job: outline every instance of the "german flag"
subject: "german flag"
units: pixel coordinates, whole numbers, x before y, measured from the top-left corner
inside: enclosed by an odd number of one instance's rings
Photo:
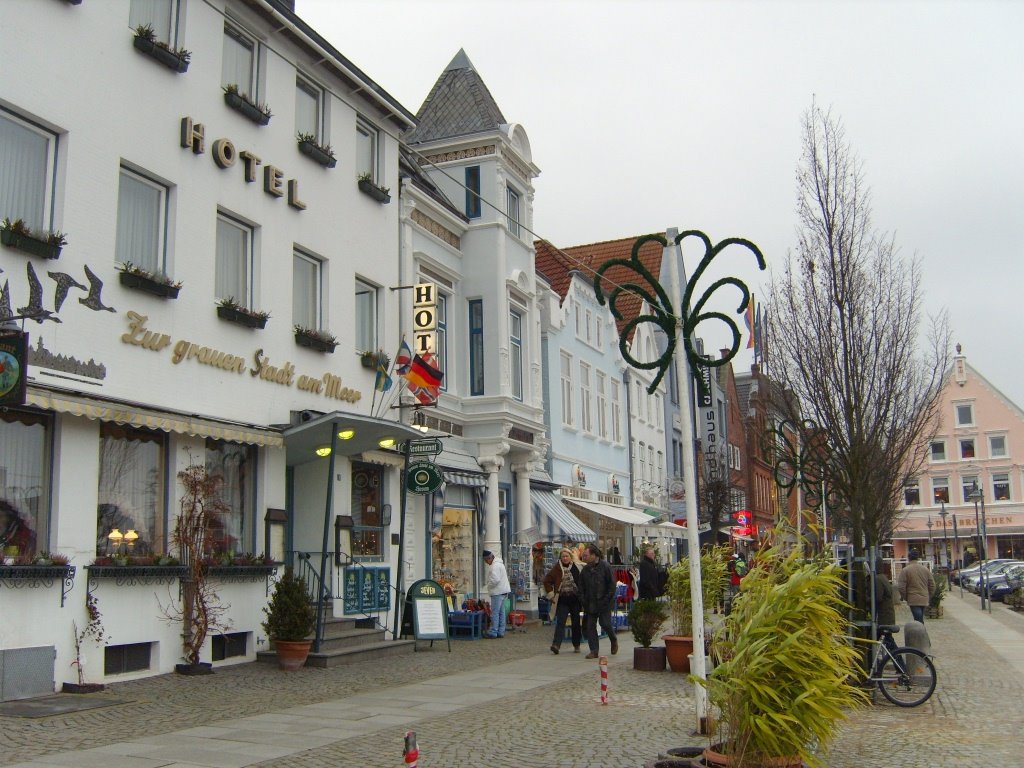
[[[416,354],[405,377],[411,386],[417,386],[427,388],[439,388],[443,380],[443,373],[432,365],[433,357],[428,353],[425,357]]]

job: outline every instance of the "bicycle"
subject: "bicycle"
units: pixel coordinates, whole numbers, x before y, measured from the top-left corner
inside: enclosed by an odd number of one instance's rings
[[[890,643],[895,646],[892,635],[900,630],[900,625],[879,625],[878,629],[882,636],[877,643],[877,649],[872,664],[872,672],[867,679],[867,683],[876,683],[881,692],[892,704],[902,707],[916,707],[927,701],[934,692],[937,682],[937,674],[931,658],[920,650],[908,647],[889,647]]]

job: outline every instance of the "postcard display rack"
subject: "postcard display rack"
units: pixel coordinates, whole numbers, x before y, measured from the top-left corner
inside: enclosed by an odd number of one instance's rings
[[[435,538],[433,550],[434,579],[442,584],[451,583],[455,585],[455,592],[464,595],[472,592],[474,583],[474,550],[473,509],[445,508],[442,514],[442,523],[440,537]]]

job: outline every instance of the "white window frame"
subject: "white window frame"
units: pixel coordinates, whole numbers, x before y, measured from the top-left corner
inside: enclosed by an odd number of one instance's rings
[[[990,497],[993,502],[1008,502],[1012,501],[1010,481],[1010,476],[1009,472],[993,472],[991,482],[991,495]],[[996,487],[1001,485],[1005,486],[1006,494],[1006,498],[1000,498]]]
[[[588,433],[593,433],[592,403],[592,386],[591,379],[592,367],[584,361],[580,361],[579,369],[580,373],[581,425],[581,429]]]
[[[638,451],[639,469],[638,476],[641,481],[646,481],[647,477],[645,443],[641,441],[638,446]]]
[[[621,381],[614,379],[611,382],[611,417],[612,439],[614,443],[621,444],[623,437],[622,433],[621,404]]]
[[[170,47],[176,47],[176,37],[178,22],[179,0],[131,0],[129,14],[129,28],[134,30],[141,26],[148,25],[152,27],[157,41],[166,42]],[[157,18],[158,4],[166,8],[166,18]]]
[[[974,420],[973,403],[971,402],[953,402],[954,412],[954,422],[957,427],[965,427],[974,426],[975,422]],[[965,408],[969,409],[970,421],[961,421],[960,416],[960,408]]]
[[[507,222],[509,233],[517,238],[520,237],[521,213],[521,196],[519,192],[509,184],[506,188],[507,192]]]
[[[380,147],[380,132],[372,123],[360,117],[356,124],[356,172],[358,177],[368,172],[373,183],[379,183]],[[368,154],[364,149],[368,142],[369,149]]]
[[[1008,458],[1007,436],[1004,433],[999,435],[988,435],[988,442],[989,458]],[[996,452],[994,444],[995,439],[1002,441],[1002,448],[1001,452]]]
[[[523,365],[523,339],[522,335],[524,311],[516,307],[509,307],[509,341],[510,383],[513,397],[517,400],[522,401],[524,396]]]
[[[324,90],[310,80],[297,73],[296,78],[296,122],[295,129],[297,135],[312,133],[318,144],[324,145],[326,142],[324,138],[326,134],[325,127]],[[303,95],[312,98],[314,108],[313,127],[298,124],[301,111],[299,105]]]
[[[373,352],[378,349],[379,297],[379,287],[357,276],[354,285],[354,334],[357,351],[362,352],[368,351]]]
[[[603,334],[602,330],[603,322],[601,317],[597,317],[595,324],[595,343],[598,350],[603,349]]]
[[[168,212],[169,190],[165,185],[122,165],[120,170],[117,214],[118,218],[115,239],[115,260],[123,264],[130,263],[152,274],[166,274],[167,216]],[[129,246],[122,238],[122,217],[125,213],[121,184],[122,178],[127,178],[136,183],[144,186],[157,193],[155,211],[150,211],[155,217],[154,231],[155,237],[151,253],[139,253],[136,247]]]
[[[0,168],[0,203],[3,207],[0,217],[9,217],[12,221],[21,218],[32,231],[39,232],[53,229],[53,197],[56,179],[58,135],[30,122],[11,112],[0,107],[0,119],[9,122],[14,130],[21,129],[45,141],[45,158],[44,167],[32,168],[31,178],[39,188],[31,200],[21,201],[5,198],[4,189],[14,190],[20,188],[19,179],[10,177],[26,162],[25,152],[20,149],[15,150],[19,163],[3,162]],[[0,144],[0,160],[8,160],[8,151]],[[18,202],[26,207],[21,207]]]
[[[244,267],[241,281],[244,286],[240,296],[223,284],[220,278],[224,259],[229,256],[221,252],[219,235],[215,246],[216,250],[215,291],[218,299],[232,299],[241,306],[253,309],[255,262],[255,228],[224,212],[218,212],[217,220],[218,232],[222,225],[232,227],[240,231],[245,235],[244,250],[242,257]]]
[[[261,53],[259,41],[236,24],[225,20],[223,34],[221,86],[225,87],[231,85],[237,86],[239,94],[244,96],[254,103],[259,103],[260,85],[260,57]],[[228,43],[229,39],[241,47],[249,49],[251,54],[250,69],[247,82],[233,81],[229,76],[225,68],[227,63]]]
[[[573,374],[573,363],[572,356],[564,351],[560,351],[560,377],[561,387],[562,425],[571,427],[575,425],[573,398],[574,393]]]
[[[948,453],[946,450],[946,440],[933,440],[929,447],[929,461],[933,463],[945,463],[948,459]],[[936,458],[935,451],[936,446],[942,446],[942,454],[940,458]]]
[[[585,340],[588,345],[592,343],[592,330],[593,314],[590,309],[585,309]]]
[[[916,478],[906,481],[903,489],[904,505],[905,507],[916,506],[920,506],[921,502],[920,481]],[[912,503],[908,495],[910,491],[917,491],[917,502]]]
[[[327,305],[324,294],[326,284],[323,278],[324,265],[321,260],[299,249],[294,249],[293,254],[292,324],[315,330],[322,329],[326,327],[323,309]],[[305,297],[298,295],[298,276],[297,261],[312,268],[312,274],[313,284],[306,286],[306,290],[311,290],[313,299],[312,314],[299,317],[297,310]]]
[[[608,378],[605,372],[598,370],[596,373],[596,400],[597,433],[600,438],[607,439],[608,435],[608,415],[607,417],[608,405],[607,395],[608,389]]]
[[[978,448],[976,438],[972,437],[963,437],[957,439],[958,454],[960,461],[972,461],[978,458]],[[971,455],[969,456],[965,455],[964,446],[969,443],[971,447]]]
[[[979,476],[975,475],[962,475],[960,479],[961,491],[962,498],[964,503],[968,504],[972,503],[969,498],[969,494],[975,485],[982,487]]]
[[[944,503],[949,504],[950,502],[949,491],[949,476],[942,476],[940,477],[934,477],[930,479],[931,489],[931,498],[933,504],[937,504],[941,501],[936,497],[936,492],[944,488],[946,491]]]

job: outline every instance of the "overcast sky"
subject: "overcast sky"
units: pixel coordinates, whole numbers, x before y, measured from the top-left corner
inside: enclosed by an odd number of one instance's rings
[[[1024,407],[1024,360],[1019,329],[1024,288],[1024,3],[1011,0],[945,2],[699,1],[522,0],[296,0],[297,13],[414,114],[457,50],[463,47],[508,120],[526,128],[541,175],[535,181],[534,230],[560,248],[676,228],[704,230],[714,241],[733,236],[750,238],[762,249],[770,268],[779,268],[795,241],[795,173],[800,153],[801,117],[814,100],[840,118],[873,192],[873,221],[876,229],[894,234],[902,256],[923,260],[927,311],[949,310],[955,343],[961,342],[969,363],[1019,406]],[[738,251],[728,271],[746,279],[760,298],[762,277]],[[742,370],[752,361],[744,350],[734,363]]]

